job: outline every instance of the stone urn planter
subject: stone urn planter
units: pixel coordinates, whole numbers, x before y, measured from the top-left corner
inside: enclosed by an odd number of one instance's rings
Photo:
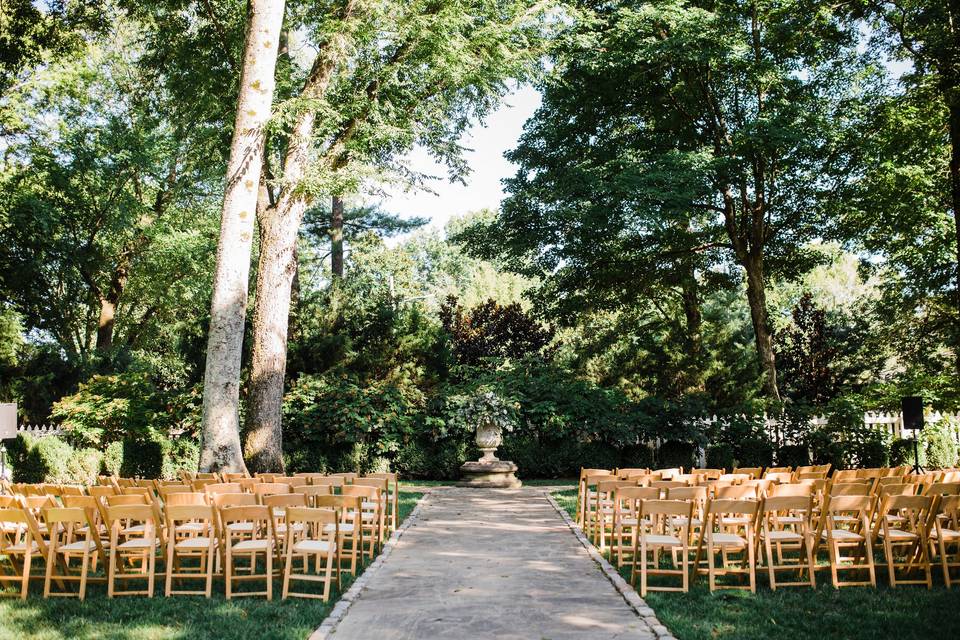
[[[461,466],[461,478],[460,486],[471,487],[500,488],[517,488],[521,487],[521,481],[514,476],[518,468],[513,462],[499,460],[495,454],[497,449],[502,442],[501,427],[491,420],[481,420],[476,431],[475,441],[482,454],[481,458],[476,461],[470,461]]]

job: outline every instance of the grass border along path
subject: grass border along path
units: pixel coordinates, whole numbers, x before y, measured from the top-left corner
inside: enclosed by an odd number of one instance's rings
[[[945,589],[940,571],[934,571],[934,588],[929,591],[923,586],[902,586],[892,590],[887,586],[885,571],[878,571],[878,588],[853,587],[836,590],[829,583],[829,576],[818,571],[818,588],[782,588],[774,592],[768,589],[766,571],[757,571],[758,589],[756,595],[746,591],[719,591],[712,594],[702,579],[687,593],[648,593],[645,600],[662,623],[680,640],[883,640],[890,637],[899,640],[928,640],[960,637],[960,588]],[[576,489],[550,494],[572,517],[575,511]],[[629,580],[628,569],[620,572]]]
[[[303,599],[279,600],[279,579],[275,579],[273,602],[260,597],[224,599],[222,580],[214,580],[214,595],[211,599],[189,596],[162,597],[162,580],[158,580],[155,598],[139,597],[107,598],[105,585],[95,584],[88,587],[87,599],[82,603],[74,599],[42,599],[42,580],[32,580],[31,596],[25,601],[14,599],[0,599],[0,638],[22,640],[205,640],[209,639],[228,640],[302,640],[309,637],[331,612],[344,592],[349,589],[355,579],[345,576],[341,592],[335,591],[329,602]],[[425,493],[401,486],[399,510],[401,521],[406,519]]]

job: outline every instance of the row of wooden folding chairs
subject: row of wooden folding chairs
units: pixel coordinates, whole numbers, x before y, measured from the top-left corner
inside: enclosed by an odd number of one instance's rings
[[[878,482],[868,479],[839,483],[824,479],[799,480],[793,483],[778,484],[772,479],[748,480],[738,484],[718,480],[695,485],[681,479],[666,481],[650,481],[645,477],[635,477],[628,480],[599,480],[591,494],[590,501],[584,514],[585,528],[594,543],[603,550],[615,526],[615,507],[613,497],[615,490],[625,487],[641,486],[655,489],[651,497],[665,497],[670,490],[697,487],[703,500],[710,498],[738,498],[761,499],[773,493],[796,495],[813,495],[815,503],[814,514],[819,514],[827,495],[855,495],[876,496],[879,500],[890,494],[909,495],[950,492],[949,488],[960,484],[947,482],[928,482],[929,478],[922,479],[903,476],[881,478]],[[948,473],[946,479],[954,479]]]
[[[101,485],[110,485],[120,488],[137,486],[154,488],[158,494],[164,485],[184,485],[200,490],[209,485],[239,485],[244,492],[253,492],[255,486],[263,484],[285,484],[293,488],[308,486],[332,486],[337,493],[337,487],[354,484],[381,487],[385,504],[387,527],[389,531],[394,531],[398,524],[399,514],[399,479],[397,473],[390,472],[361,475],[354,472],[333,473],[329,474],[304,472],[289,476],[273,473],[258,473],[253,477],[243,473],[196,473],[181,471],[180,481],[170,481],[109,476],[100,476],[98,480]]]
[[[379,500],[382,521],[376,535],[377,545],[395,527],[398,517],[398,486],[394,484],[391,491],[391,477],[356,477],[349,479],[353,482],[348,484],[342,475],[317,480],[314,484],[275,482],[262,482],[256,479],[241,479],[237,482],[226,483],[216,482],[211,478],[193,480],[190,484],[150,481],[116,482],[84,488],[75,486],[69,488],[55,485],[16,485],[23,495],[49,496],[59,499],[63,496],[88,493],[102,498],[113,493],[144,495],[151,504],[159,497],[161,502],[166,494],[176,492],[202,492],[208,495],[247,493],[257,496],[257,504],[263,504],[263,496],[288,493],[306,495],[310,504],[314,496],[340,494],[366,494],[366,500]]]
[[[690,567],[695,567],[694,576],[707,573],[711,590],[729,587],[717,584],[717,575],[741,573],[749,577],[749,590],[755,591],[757,561],[762,543],[771,587],[803,585],[815,586],[816,556],[819,551],[827,551],[833,586],[876,585],[874,546],[883,549],[890,585],[923,584],[932,587],[931,558],[938,558],[945,584],[949,587],[958,579],[952,575],[960,566],[960,484],[946,483],[930,495],[887,494],[878,505],[876,495],[829,495],[824,507],[817,513],[814,493],[801,491],[804,485],[778,485],[771,495],[758,499],[728,491],[731,497],[707,498],[705,487],[678,487],[666,490],[666,498],[656,487],[623,487],[616,491],[617,514],[610,554],[620,566],[630,565],[634,584],[639,579],[642,594],[649,590],[647,575],[683,575],[682,585],[661,590],[688,590]],[[659,552],[670,551],[675,569],[659,569]],[[867,580],[848,580],[839,574],[863,570],[869,575]],[[786,571],[798,572],[798,582],[778,581],[777,574]],[[742,554],[738,568],[731,567],[730,555],[734,551]],[[923,572],[919,580],[902,576],[917,571]],[[716,554],[723,558],[720,568],[715,563]],[[785,551],[796,552],[796,557],[786,558]],[[692,562],[689,554],[696,549]]]
[[[739,468],[728,474],[722,469],[694,469],[687,473],[681,468],[651,470],[645,469],[582,469],[578,487],[576,510],[578,523],[595,543],[602,546],[602,530],[597,523],[609,516],[609,504],[604,514],[601,495],[596,488],[602,483],[619,482],[641,486],[658,486],[664,489],[675,486],[709,486],[712,493],[715,488],[732,485],[755,485],[761,495],[771,485],[809,481],[819,483],[821,487],[834,483],[858,483],[869,484],[873,493],[886,483],[912,483],[929,485],[935,482],[960,482],[960,470],[942,470],[918,475],[910,474],[907,467],[849,470],[835,471],[832,477],[828,477],[830,465],[796,467],[782,467],[768,468],[765,472],[760,468]]]
[[[32,558],[40,557],[46,561],[44,597],[71,593],[51,591],[51,583],[80,582],[77,596],[84,597],[89,572],[100,559],[107,567],[108,595],[153,595],[156,556],[166,560],[166,595],[201,593],[209,597],[213,575],[224,575],[227,595],[272,595],[273,561],[285,559],[283,595],[315,596],[289,590],[290,581],[325,580],[322,598],[329,597],[331,571],[339,582],[341,570],[355,574],[364,556],[372,559],[379,547],[384,522],[377,487],[348,487],[343,495],[317,493],[309,497],[302,493],[280,493],[261,496],[238,493],[213,494],[177,492],[166,494],[162,506],[141,493],[110,493],[113,487],[91,487],[92,496],[62,496],[60,503],[51,496],[0,496],[0,564],[6,564],[0,582],[21,582],[21,597],[26,598]],[[236,581],[265,579],[265,592],[233,593]],[[174,590],[173,580],[205,578],[203,592]],[[323,563],[327,572],[322,578],[310,577],[306,570],[310,557],[315,557],[318,571]],[[122,590],[116,584],[139,579],[147,582],[142,590]],[[248,565],[238,575],[234,561],[236,557],[248,559]],[[79,572],[65,570],[73,558],[82,560]],[[183,569],[181,559],[195,558],[200,566]],[[266,564],[265,574],[254,572],[261,553]],[[307,515],[315,526],[323,518],[323,530],[306,526]],[[298,572],[291,563],[298,557],[305,570]],[[334,515],[320,517],[318,511]]]

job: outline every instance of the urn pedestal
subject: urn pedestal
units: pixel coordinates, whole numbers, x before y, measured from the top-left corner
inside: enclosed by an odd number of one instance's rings
[[[458,486],[486,488],[520,488],[522,483],[515,475],[518,468],[513,462],[499,460],[495,455],[496,449],[503,442],[499,428],[491,424],[483,424],[477,429],[476,442],[483,455],[478,461],[470,461],[461,466],[461,480]]]

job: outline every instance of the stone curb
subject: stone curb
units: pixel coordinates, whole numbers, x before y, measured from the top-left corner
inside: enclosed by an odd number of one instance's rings
[[[384,562],[392,553],[398,542],[409,527],[415,524],[418,519],[421,508],[429,499],[436,487],[422,488],[423,496],[411,512],[385,543],[382,550],[366,569],[351,585],[336,603],[330,613],[316,630],[310,635],[309,640],[326,640],[334,634],[337,626],[353,603],[361,595],[369,580],[373,579],[382,566]]]
[[[583,531],[571,518],[565,509],[558,504],[549,491],[543,491],[543,495],[560,515],[580,543],[599,566],[606,577],[613,585],[633,611],[648,625],[652,633],[660,640],[677,640],[664,625],[660,622],[651,607],[640,597],[638,593],[603,556],[588,539]]]

